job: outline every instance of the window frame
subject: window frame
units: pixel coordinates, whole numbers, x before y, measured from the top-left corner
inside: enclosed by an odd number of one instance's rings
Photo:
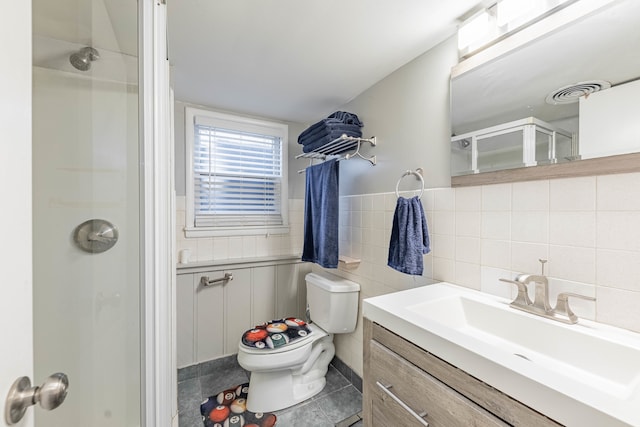
[[[289,234],[288,201],[288,124],[251,118],[192,107],[185,107],[185,152],[186,176],[185,237],[245,236],[250,235],[277,234]],[[194,150],[195,124],[196,117],[202,117],[216,121],[223,121],[235,125],[226,127],[241,131],[251,128],[260,127],[266,130],[265,134],[281,137],[281,162],[282,166],[281,197],[281,209],[282,225],[248,226],[234,226],[230,227],[210,226],[195,226]]]

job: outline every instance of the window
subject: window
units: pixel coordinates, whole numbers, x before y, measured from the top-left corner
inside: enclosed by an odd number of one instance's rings
[[[185,120],[187,159],[187,237],[226,235],[239,235],[288,232],[287,213],[287,178],[286,167],[288,126],[283,124],[257,120],[192,108],[186,108]]]

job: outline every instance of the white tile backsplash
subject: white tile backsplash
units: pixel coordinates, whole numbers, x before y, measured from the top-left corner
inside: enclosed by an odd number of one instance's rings
[[[511,270],[518,272],[535,273],[537,274],[541,272],[541,266],[539,259],[549,259],[549,248],[547,244],[518,242],[512,241],[511,248]]]
[[[512,243],[508,240],[503,240],[481,239],[481,258],[480,263],[484,266],[486,266],[504,269],[511,269],[511,249]]]
[[[594,211],[589,212],[551,212],[549,220],[549,242],[550,244],[586,247],[594,248],[596,241],[596,215]]]
[[[436,232],[443,235],[455,235],[456,229],[456,216],[454,212],[448,211],[434,211],[433,216],[433,230],[430,230],[431,233]]]
[[[213,238],[198,238],[196,244],[196,253],[195,260],[199,262],[213,259]]]
[[[463,262],[456,261],[455,266],[455,283],[459,284],[466,287],[479,290],[481,289],[481,268],[479,264]]]
[[[632,173],[628,174],[607,175],[597,177],[597,209],[600,211],[636,211],[640,210],[640,173]]]
[[[640,292],[640,252],[610,250],[606,249],[598,249],[596,253],[596,282],[602,286],[635,291]]]
[[[549,211],[513,211],[511,223],[511,236],[514,241],[534,243],[548,243],[549,235]]]
[[[456,261],[478,264],[480,263],[480,238],[466,237],[462,236],[456,238],[455,245],[455,257]]]
[[[433,279],[440,281],[445,281],[455,283],[455,261],[452,259],[439,258],[434,255],[433,260]]]
[[[481,215],[481,237],[485,238],[494,239],[511,240],[511,211],[483,211]]]
[[[621,212],[607,211],[598,211],[596,218],[597,235],[596,233],[597,247],[605,249],[612,249],[636,251],[640,251],[640,211],[625,211]]]
[[[511,211],[512,207],[512,184],[498,184],[494,185],[481,186],[481,203],[483,211]]]
[[[549,181],[544,180],[542,181],[538,181],[520,182],[512,184],[512,211],[549,211]]]
[[[451,188],[441,188],[432,190],[434,194],[434,211],[455,211],[455,189]]]
[[[462,211],[464,212],[457,211],[455,214],[455,234],[459,236],[480,237],[481,233],[481,211]]]
[[[598,287],[596,290],[596,320],[605,323],[629,329],[640,333],[640,310],[637,309],[640,307],[640,292],[630,291],[604,287]]]
[[[431,246],[433,256],[441,258],[451,259],[455,259],[455,250],[456,240],[455,236],[451,235],[430,234]]]
[[[229,237],[228,240],[228,250],[229,258],[235,259],[236,258],[242,258],[243,252],[243,237]],[[275,236],[274,239],[275,241]]]
[[[509,299],[513,297],[512,288],[516,287],[513,285],[499,280],[502,279],[513,279],[512,273],[508,270],[498,268],[488,267],[483,265],[481,268],[480,290],[493,295]]]
[[[577,178],[559,179],[550,181],[550,211],[594,211],[596,206],[596,177],[581,177]]]
[[[426,189],[421,199],[427,216],[432,252],[424,257],[423,277],[412,277],[387,267],[389,241],[396,201],[395,192],[360,196],[340,197],[340,254],[362,258],[361,266],[353,270],[338,269],[331,272],[360,283],[363,298],[423,285],[432,279],[451,282],[507,298],[515,297],[515,287],[497,280],[502,277],[512,278],[519,273],[540,273],[539,258],[548,259],[545,270],[550,279],[550,290],[553,303],[558,292],[569,291],[597,297],[596,303],[574,299],[570,304],[579,316],[640,332],[640,242],[640,174],[625,174],[603,177],[589,177],[457,188]],[[185,224],[177,223],[177,249],[191,248],[193,260],[275,255],[301,252],[304,200],[290,200],[290,235],[185,239],[182,230]],[[347,333],[336,341],[339,356],[352,367],[361,367],[361,337]],[[184,211],[184,197],[177,200],[178,211]],[[177,219],[183,221],[183,212],[178,212]]]
[[[595,248],[586,248],[571,246],[563,246],[549,245],[549,261],[545,266],[545,272],[550,276],[562,279],[591,284],[596,284],[596,253]]]
[[[455,189],[455,209],[457,212],[472,211],[481,211],[481,201],[482,197],[481,187],[463,187],[465,188]]]

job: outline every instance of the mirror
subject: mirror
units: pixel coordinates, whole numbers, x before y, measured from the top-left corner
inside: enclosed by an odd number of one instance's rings
[[[635,152],[640,152],[640,125],[636,125],[639,109],[635,110],[635,117],[627,120],[638,131],[628,135],[623,143],[617,140],[622,128],[628,128],[626,123],[615,123],[621,114],[614,113],[616,107],[626,111],[640,104],[640,9],[640,0],[624,0],[615,2],[542,37],[538,38],[499,57],[453,77],[451,82],[452,104],[452,142],[457,136],[489,129],[494,132],[505,124],[525,119],[541,121],[546,127],[573,135],[573,152],[570,142],[558,142],[558,150],[564,153],[545,161],[546,142],[542,143],[537,129],[531,130],[533,151],[530,161],[513,160],[522,153],[522,145],[518,146],[519,154],[511,153],[495,138],[484,145],[477,143],[478,156],[492,157],[485,152],[499,146],[504,148],[495,157],[502,160],[485,161],[486,168],[475,172],[561,162]],[[546,102],[547,96],[558,89],[581,82],[592,82],[584,89],[575,87],[558,93],[550,102]],[[615,93],[623,99],[593,108],[597,99]],[[461,162],[467,161],[463,150],[471,148],[469,142],[458,140]],[[456,155],[452,147],[452,175],[463,175],[465,168],[458,166],[458,172],[454,171],[453,159]],[[604,85],[600,93],[584,94],[600,89],[599,85]],[[608,130],[605,126],[618,126]]]

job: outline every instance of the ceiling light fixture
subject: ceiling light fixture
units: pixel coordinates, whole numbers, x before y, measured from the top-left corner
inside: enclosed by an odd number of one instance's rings
[[[472,50],[491,40],[495,27],[494,17],[489,14],[488,10],[482,10],[463,23],[458,32],[458,46],[459,50]]]
[[[495,42],[523,29],[532,24],[578,1],[579,0],[498,0],[495,4],[475,14],[461,24],[458,30],[458,46],[460,58],[466,58]]]

